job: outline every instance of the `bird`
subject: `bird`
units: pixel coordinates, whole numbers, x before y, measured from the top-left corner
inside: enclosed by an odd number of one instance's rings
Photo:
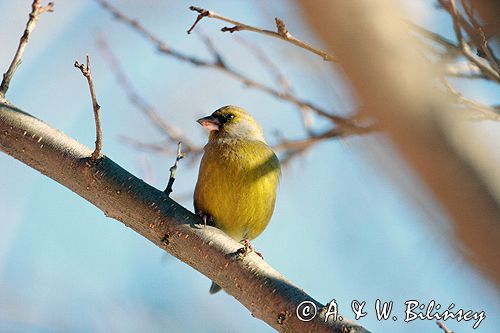
[[[232,238],[253,250],[250,242],[262,233],[269,223],[274,210],[277,190],[281,173],[279,160],[273,151],[267,144],[261,127],[253,117],[241,107],[230,105],[217,109],[209,116],[198,119],[197,122],[209,131],[208,142],[203,148],[204,153],[200,163],[198,177],[194,193],[194,206],[196,214],[202,217],[205,223],[219,228]],[[213,281],[209,293],[214,294],[222,288]]]

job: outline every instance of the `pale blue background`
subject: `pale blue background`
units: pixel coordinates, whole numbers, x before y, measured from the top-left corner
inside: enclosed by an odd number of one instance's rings
[[[440,211],[429,206],[429,196],[380,134],[322,143],[284,170],[275,215],[266,232],[254,242],[270,264],[322,303],[336,298],[342,312],[351,317],[350,302],[355,299],[367,301],[369,314],[359,322],[373,332],[440,332],[433,320],[403,323],[404,300],[415,299],[426,303],[433,299],[445,307],[452,303],[465,310],[485,311],[487,317],[476,332],[495,332],[500,325],[499,291],[482,278],[449,244],[450,227]],[[103,213],[76,195],[5,154],[0,156],[0,332],[272,332],[268,325],[252,317],[246,309],[227,294],[208,295],[209,280],[117,222],[104,217]],[[76,58],[83,62],[86,52],[91,56],[104,133],[104,152],[119,164],[158,188],[165,187],[173,158],[131,148],[119,139],[126,134],[151,143],[162,138],[125,97],[96,46],[96,35],[103,34],[123,63],[138,90],[168,119],[184,130],[191,139],[203,144],[206,135],[194,120],[225,104],[238,104],[250,110],[263,126],[270,143],[275,142],[274,131],[279,130],[290,138],[303,136],[299,115],[293,106],[248,88],[216,71],[198,68],[158,54],[144,39],[111,18],[92,1],[56,1],[55,12],[43,15],[31,39],[23,61],[12,83],[8,97],[16,105],[89,146],[94,142],[94,127],[86,82],[72,64]],[[199,56],[209,56],[197,35],[185,34],[195,16],[187,7],[196,4],[255,25],[272,28],[273,16],[280,16],[298,37],[320,46],[292,1],[136,1],[114,1],[123,11],[137,18],[172,46]],[[238,36],[259,44],[291,80],[298,95],[344,115],[355,110],[356,104],[338,75],[315,56],[281,42],[243,32]],[[210,35],[229,63],[259,80],[273,84],[272,78],[246,48],[236,41],[237,35],[218,32],[222,23],[206,20],[199,27]],[[0,9],[2,24],[0,67],[3,73],[10,61],[25,23],[31,1],[1,0]],[[404,2],[412,19],[452,37],[449,17],[435,12],[430,1]],[[173,197],[185,198],[180,202],[191,210],[190,194],[195,184],[197,166],[183,161],[178,172]],[[377,322],[372,307],[376,299],[393,300],[398,321]],[[492,103],[500,92],[491,85],[461,86],[473,96]],[[471,332],[472,323],[448,321],[446,326],[457,332]],[[399,172],[389,175],[383,171],[390,167]]]

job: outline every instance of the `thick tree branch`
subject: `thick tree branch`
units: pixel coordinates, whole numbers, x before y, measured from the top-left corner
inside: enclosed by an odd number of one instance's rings
[[[254,253],[241,256],[237,255],[241,245],[230,238],[221,231],[209,226],[201,228],[200,219],[160,191],[150,186],[123,169],[109,158],[100,159],[95,163],[87,163],[93,151],[41,121],[11,106],[3,104],[0,108],[0,149],[6,153],[37,170],[81,196],[103,211],[106,216],[117,219],[155,244],[200,272],[223,287],[230,294],[240,301],[256,317],[263,320],[278,331],[295,332],[367,332],[364,328],[347,322],[324,321],[325,312],[320,304],[281,275]],[[301,322],[295,314],[296,306],[305,300],[313,302],[318,309],[319,316],[309,322]]]
[[[19,44],[13,59],[6,73],[4,73],[2,81],[0,85],[0,102],[4,101],[4,98],[10,84],[10,82],[17,68],[21,63],[23,54],[28,42],[29,37],[31,33],[35,27],[40,15],[44,12],[52,12],[54,4],[50,2],[45,6],[41,6],[41,0],[34,0],[32,4],[32,10],[29,15],[29,19],[27,23],[23,34],[20,39]]]
[[[197,24],[205,17],[212,18],[227,22],[234,25],[233,27],[223,27],[220,31],[227,32],[244,31],[244,30],[258,33],[283,40],[320,56],[326,61],[333,61],[335,57],[306,43],[298,39],[291,34],[286,27],[284,21],[277,17],[275,19],[276,31],[273,31],[256,27],[239,22],[230,18],[225,17],[215,12],[195,6],[190,6],[189,9],[199,13],[194,23],[186,33],[190,34]]]

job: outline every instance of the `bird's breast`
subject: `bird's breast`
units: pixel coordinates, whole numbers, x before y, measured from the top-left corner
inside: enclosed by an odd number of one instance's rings
[[[275,155],[267,145],[260,141],[247,141],[235,140],[207,144],[204,155],[201,162],[197,185],[195,191],[195,210],[203,212],[212,216],[216,225],[237,240],[254,238],[264,230],[270,219],[274,209],[276,193],[280,172],[279,163]]]

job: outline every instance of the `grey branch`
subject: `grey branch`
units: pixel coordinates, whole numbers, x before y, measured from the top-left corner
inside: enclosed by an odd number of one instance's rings
[[[278,331],[295,332],[367,332],[365,329],[347,321],[333,321],[332,316],[325,322],[325,308],[275,270],[253,252],[243,256],[236,255],[242,246],[217,229],[209,226],[202,228],[200,219],[160,191],[145,183],[122,168],[109,158],[101,159],[100,163],[90,164],[84,162],[92,150],[28,114],[4,103],[0,107],[0,150],[28,165],[76,193],[103,211],[105,215],[120,221],[158,246],[197,270],[224,288],[226,292],[233,296],[249,309],[252,315],[264,321]],[[318,310],[318,316],[309,322],[301,322],[296,315],[296,306],[304,301],[310,301]]]
[[[3,75],[3,79],[0,85],[0,102],[4,100],[5,95],[9,87],[12,78],[17,68],[21,63],[23,54],[28,42],[30,34],[34,29],[39,18],[39,15],[45,12],[52,12],[54,4],[50,2],[45,6],[41,6],[41,0],[34,0],[32,4],[32,10],[29,15],[29,19],[27,23],[23,34],[20,39],[19,44],[14,57],[7,71]]]
[[[235,25],[232,27],[223,27],[220,31],[227,32],[243,31],[243,30],[255,32],[283,40],[320,56],[326,61],[334,61],[334,57],[326,52],[325,52],[314,47],[309,44],[302,41],[293,36],[287,29],[283,20],[277,17],[275,18],[275,22],[277,31],[273,31],[260,28],[245,24],[235,20],[223,16],[213,11],[194,6],[190,6],[189,9],[199,13],[194,23],[186,33],[190,34],[198,23],[205,17],[217,19]]]
[[[100,111],[100,105],[98,104],[94,88],[93,81],[91,73],[90,62],[89,56],[87,54],[86,59],[86,66],[85,66],[77,61],[74,62],[74,67],[79,69],[83,75],[87,80],[90,92],[92,102],[94,118],[95,122],[96,134],[95,148],[91,155],[91,159],[94,163],[99,157],[101,152],[102,146],[102,131],[101,127],[99,109]]]
[[[284,73],[280,70],[279,66],[268,57],[262,48],[241,37],[235,38],[235,40],[251,51],[270,75],[285,93],[292,93],[291,83],[290,79],[284,75]]]
[[[340,138],[348,136],[372,133],[378,130],[375,124],[370,124],[363,127],[351,128],[336,127],[319,134],[313,134],[303,139],[290,140],[282,138],[279,143],[273,146],[273,150],[277,152],[283,152],[283,156],[280,156],[280,163],[283,165],[287,165],[294,156],[302,154],[311,147],[317,144],[333,138]]]

